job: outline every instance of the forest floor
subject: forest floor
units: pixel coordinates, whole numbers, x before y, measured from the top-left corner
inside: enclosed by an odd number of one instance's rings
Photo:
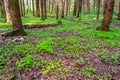
[[[97,21],[92,17],[85,17],[81,19],[62,19],[62,24],[54,27],[44,28],[37,28],[24,30],[29,34],[27,36],[23,36],[9,37],[1,39],[0,40],[0,80],[18,80],[16,79],[23,80],[119,80],[120,78],[120,25],[120,21],[116,20],[113,20],[111,24],[111,28],[109,32],[97,31],[96,28],[97,27],[101,25],[101,20]],[[48,19],[44,21],[40,21],[40,19],[38,18],[28,17],[31,19],[25,18],[23,18],[23,23],[26,24],[38,24],[43,23],[41,24],[57,23],[57,21],[56,20],[52,18],[48,18]],[[6,23],[2,22],[4,23],[0,23],[0,32],[11,29],[11,25]]]

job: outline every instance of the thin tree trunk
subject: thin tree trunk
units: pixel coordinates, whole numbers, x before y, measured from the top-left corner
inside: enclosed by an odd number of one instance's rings
[[[10,23],[11,21],[11,20],[10,7],[9,0],[3,0],[4,4],[5,13],[6,17],[5,15],[6,22]]]
[[[22,0],[23,8],[23,15],[24,17],[26,15],[25,10],[26,12],[25,7],[25,2],[26,1]]]
[[[53,13],[54,7],[54,0],[52,0],[52,6],[51,15]]]
[[[23,15],[23,11],[22,0],[19,0],[20,6],[20,11],[22,17]]]
[[[97,9],[96,8],[95,3],[96,5],[96,0],[93,0],[93,10]]]
[[[78,7],[77,18],[80,17],[81,17],[82,5],[82,0],[78,0]]]
[[[66,0],[66,16],[68,16],[68,12],[69,6],[68,7],[69,3],[69,0]]]
[[[74,0],[74,6],[73,15],[75,16],[77,12],[77,0]]]
[[[44,7],[43,0],[41,0],[41,19],[44,20],[44,10],[43,5]]]
[[[48,1],[49,5],[48,8],[49,6],[48,10],[49,8],[49,14],[51,9],[50,5],[50,1]]]
[[[26,1],[26,13],[28,16],[29,7],[28,3],[30,2],[27,0]]]
[[[90,0],[87,0],[87,5],[88,13],[90,16]]]
[[[98,7],[97,16],[96,20],[100,19],[99,18],[100,8],[100,0],[98,0]]]
[[[58,21],[58,11],[59,13],[58,8],[58,0],[56,0],[56,18]]]
[[[119,10],[118,15],[118,20],[120,20],[120,1],[119,3],[118,12]]]
[[[44,0],[44,16],[46,20],[47,18],[47,13],[46,4],[46,0]]]
[[[65,6],[65,0],[62,0],[62,9],[61,14],[61,18],[64,18],[64,14]]]
[[[35,16],[35,9],[34,0],[32,0],[32,4],[33,16]]]
[[[68,8],[69,16],[71,12],[71,0],[69,0],[69,4]]]
[[[36,16],[39,17],[40,17],[40,11],[39,4],[39,0],[36,0]]]

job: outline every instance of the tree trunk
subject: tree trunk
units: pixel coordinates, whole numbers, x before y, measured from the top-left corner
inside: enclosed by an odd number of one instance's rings
[[[56,18],[58,21],[58,11],[59,13],[58,8],[58,0],[56,0]]]
[[[10,5],[10,9],[12,20],[12,22],[13,30],[17,30],[17,32],[13,35],[20,35],[25,33],[23,27],[22,28],[22,23],[20,13],[19,0],[9,0]]]
[[[62,7],[61,18],[64,18],[64,14],[65,6],[65,0],[62,0]]]
[[[82,5],[82,0],[78,0],[78,7],[77,18],[80,17],[81,17]]]
[[[66,16],[68,16],[68,12],[69,6],[68,7],[69,3],[69,0],[66,0]]]
[[[25,7],[25,2],[26,1],[22,0],[23,8],[23,15],[24,17],[26,15],[25,10],[26,12]]]
[[[41,0],[41,19],[44,20],[45,19],[44,16],[44,7],[43,9],[44,5],[44,1],[43,3],[44,0]]]
[[[51,4],[52,2],[51,14],[53,13],[54,7],[54,2],[55,4],[54,0],[52,0]]]
[[[87,0],[87,5],[88,13],[90,16],[90,0]]]
[[[73,14],[75,17],[77,10],[77,0],[74,0],[74,7]]]
[[[36,13],[37,17],[40,17],[40,11],[39,4],[39,0],[36,0]]]
[[[23,15],[23,11],[22,0],[19,0],[20,6],[20,13],[22,17]]]
[[[44,0],[44,16],[46,20],[47,18],[47,13],[46,4],[46,0]]]
[[[93,0],[93,10],[97,9],[96,8],[96,0]]]
[[[49,1],[48,0],[49,6],[48,5],[49,12],[50,14],[51,6],[50,8],[51,2]]]
[[[111,22],[113,13],[115,0],[105,0],[104,12],[104,16],[102,24],[100,28],[99,29],[103,31],[109,31],[109,26]]]
[[[32,6],[33,16],[35,16],[35,9],[34,0],[32,0]]]
[[[68,2],[69,6],[68,4],[68,10],[70,16],[71,10],[71,0],[69,0],[69,4]]]
[[[5,16],[6,14],[5,18],[6,16],[6,22],[10,23],[11,21],[11,20],[10,7],[9,0],[3,0],[4,2]]]
[[[100,19],[99,18],[100,8],[100,0],[98,0],[98,7],[97,16],[96,20]]]
[[[28,16],[29,7],[28,3],[30,2],[27,0],[26,1],[26,13]]]
[[[119,6],[118,11],[119,9],[118,16],[118,20],[120,20],[120,3],[119,1]]]

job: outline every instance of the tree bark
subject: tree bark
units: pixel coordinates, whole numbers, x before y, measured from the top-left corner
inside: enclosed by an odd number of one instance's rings
[[[44,20],[45,19],[44,14],[44,7],[43,9],[44,5],[44,0],[41,0],[41,19]]]
[[[39,0],[36,0],[36,13],[37,17],[40,17],[40,11],[39,4]]]
[[[22,17],[23,15],[23,7],[22,0],[19,0],[20,6],[20,13]]]
[[[74,6],[73,15],[75,16],[77,12],[77,0],[74,0]]]
[[[20,13],[19,0],[9,0],[10,5],[10,9],[12,20],[13,31],[14,30],[18,31],[13,35],[20,35],[25,33],[23,27],[22,28],[22,23]]]
[[[25,7],[25,2],[26,1],[22,0],[23,8],[23,15],[24,17],[26,15],[25,10],[26,12]]]
[[[118,20],[120,20],[120,3],[119,1],[119,5],[118,12],[119,10],[118,15]]]
[[[46,20],[47,18],[47,13],[46,4],[46,0],[44,0],[44,16]]]
[[[100,28],[98,29],[104,31],[109,31],[109,26],[111,22],[113,13],[115,0],[105,0],[104,12],[104,16],[102,24]]]
[[[49,5],[48,6],[49,12],[50,14],[51,6],[50,8],[51,4],[50,0],[48,1]]]
[[[90,16],[90,0],[87,0],[87,5],[88,13]]]
[[[32,6],[33,16],[35,16],[35,5],[34,0],[32,0]]]
[[[78,7],[77,18],[80,17],[81,17],[82,5],[82,0],[78,0]]]
[[[71,0],[69,0],[69,4],[68,2],[69,6],[68,4],[68,10],[70,16],[71,10]]]
[[[58,6],[58,0],[56,0],[56,18],[58,21],[58,11],[59,13]]]
[[[28,6],[29,1],[27,0],[26,1],[26,13],[28,16],[29,8],[29,4]]]
[[[65,6],[65,0],[62,0],[62,7],[61,18],[64,18],[64,14]]]
[[[55,4],[54,0],[51,0],[52,5],[51,6],[51,14],[53,14],[54,6],[54,2]]]
[[[98,7],[97,16],[96,20],[100,19],[99,18],[100,8],[100,0],[98,0]]]
[[[68,16],[68,12],[69,6],[68,7],[69,3],[69,0],[66,0],[66,16]]]
[[[4,4],[5,14],[5,18],[6,22],[10,23],[11,21],[11,20],[10,7],[9,0],[3,0]]]

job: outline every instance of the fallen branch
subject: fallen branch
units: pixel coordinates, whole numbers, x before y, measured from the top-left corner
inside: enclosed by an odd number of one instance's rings
[[[61,20],[58,20],[58,23],[54,24],[23,25],[23,26],[25,29],[33,29],[33,28],[45,28],[45,27],[53,27],[62,24]],[[27,33],[24,32],[24,33],[21,33],[19,32],[19,29],[15,29],[15,30],[9,30],[5,32],[0,34],[0,39],[4,37],[8,37],[8,36],[27,35]],[[19,34],[20,33],[20,34]]]
[[[19,29],[13,29],[15,30],[11,30],[5,31],[5,32],[0,34],[0,39],[5,37],[12,36],[25,35],[27,34],[24,32],[22,33],[21,34]]]
[[[0,34],[1,37],[13,36],[20,30],[16,29],[14,30],[10,30]]]
[[[39,28],[52,27],[59,25],[57,24],[41,24],[37,25],[23,25],[24,28],[27,29]]]

